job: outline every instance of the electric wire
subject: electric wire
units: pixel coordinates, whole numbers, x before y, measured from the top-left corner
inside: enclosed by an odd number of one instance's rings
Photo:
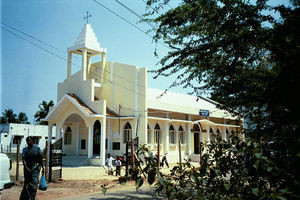
[[[41,46],[36,44],[21,36],[13,32],[2,26],[1,27],[2,29],[19,38],[27,42],[36,47],[41,49],[46,52],[68,63],[69,63],[69,61],[61,56],[58,55]],[[118,85],[118,86],[127,90],[133,93],[136,93],[144,97],[147,97],[143,94],[135,91],[120,84],[105,78],[106,77],[102,77],[105,81],[109,82],[112,84]],[[167,103],[161,102],[158,103],[164,104],[170,107],[176,108],[176,109],[178,108],[174,106]],[[76,63],[72,63],[71,61],[71,64],[73,64],[80,69],[81,69],[81,66]],[[122,107],[128,109],[134,112],[137,112],[133,109],[124,107]],[[166,111],[160,111],[158,112],[164,113],[168,112]],[[216,112],[218,109],[214,110],[210,112]],[[91,74],[98,75],[100,74],[93,73]],[[102,70],[101,67],[100,70]],[[52,46],[51,44],[50,46]],[[148,112],[147,110],[146,112]]]
[[[144,18],[140,15],[127,6],[122,3],[118,0],[115,0],[115,1],[130,12],[136,16],[141,20],[144,20]],[[157,27],[151,23],[147,21],[146,22],[151,28],[156,29]]]
[[[118,17],[132,26],[138,30],[142,32],[152,39],[153,39],[153,36],[152,36],[145,31],[134,24],[128,20],[118,14],[112,10],[105,6],[101,3],[96,0],[92,0],[96,3],[104,8]],[[156,41],[167,48],[170,48],[162,42],[160,41]]]
[[[14,30],[31,38],[35,40],[52,48],[53,49],[67,54],[69,52],[65,51],[64,51],[54,46],[39,39],[26,33],[25,32],[20,30],[5,23],[1,22],[4,25]],[[111,73],[118,77],[129,82],[142,88],[146,86],[134,82],[134,81],[131,80],[121,76],[115,73]],[[81,69],[81,65],[77,64],[78,63],[70,62],[73,64],[80,67]],[[107,70],[103,69],[100,70],[106,71],[105,72],[110,74],[111,72]],[[80,58],[76,57],[71,57],[76,59],[78,60],[82,60]],[[48,50],[44,49],[42,49],[46,51]],[[25,40],[28,42],[31,42],[29,41]],[[23,39],[22,37],[21,39]],[[41,48],[43,48],[42,46]],[[64,59],[66,59],[65,57]]]

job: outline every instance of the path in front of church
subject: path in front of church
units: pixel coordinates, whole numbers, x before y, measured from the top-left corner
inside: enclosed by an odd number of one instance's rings
[[[147,186],[143,186],[140,192],[136,192],[135,187],[135,182],[132,181],[123,186],[118,183],[118,177],[116,176],[108,175],[103,167],[63,167],[63,181],[59,181],[54,183],[48,183],[48,191],[42,191],[38,190],[36,200],[40,200],[69,199],[115,199],[155,199],[154,188]],[[23,167],[24,166],[20,165],[20,175],[21,173],[20,181],[16,181],[16,186],[6,190],[0,191],[0,200],[6,200],[19,199],[20,194],[23,186]],[[101,185],[106,184],[109,189],[106,195],[102,195],[102,189]],[[15,181],[15,162],[11,172],[10,170],[12,180]],[[166,167],[164,170],[165,171],[169,170]]]

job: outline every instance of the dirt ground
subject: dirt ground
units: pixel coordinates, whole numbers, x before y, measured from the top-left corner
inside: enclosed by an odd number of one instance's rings
[[[54,183],[48,183],[48,187],[47,191],[42,191],[38,190],[36,200],[48,200],[63,199],[68,197],[69,199],[73,197],[76,199],[76,196],[89,193],[101,192],[102,190],[101,184],[102,185],[106,184],[110,191],[117,190],[123,190],[128,187],[134,187],[135,183],[133,181],[126,183],[126,186],[123,186],[118,183],[118,176],[108,175],[106,169],[102,167],[85,166],[83,167],[63,167],[62,176],[62,180]],[[19,181],[15,181],[16,179],[16,162],[13,162],[13,166],[11,170],[10,169],[11,180],[17,184],[15,186],[9,189],[4,190],[0,192],[0,200],[18,200],[23,186],[23,166],[20,162],[19,167]],[[163,173],[170,173],[170,169],[176,164],[171,164],[169,168],[165,168],[161,169]],[[123,167],[121,174],[125,176],[125,170]],[[199,164],[193,164],[196,166]]]
[[[36,200],[45,200],[62,199],[65,197],[69,198],[73,196],[75,197],[81,194],[100,192],[102,191],[101,185],[106,184],[109,190],[116,190],[124,187],[118,183],[118,176],[107,175],[107,173],[103,167],[64,167],[62,174],[62,181],[58,181],[54,183],[48,183],[48,187],[47,191],[42,191],[38,190]],[[9,189],[4,190],[0,192],[0,200],[12,200],[19,199],[20,194],[23,186],[23,179],[24,181],[23,172],[23,167],[20,163],[19,168],[19,181],[15,181],[16,167],[16,163],[13,163],[13,167],[10,172],[11,178],[16,184],[15,186]],[[135,182],[128,182],[126,186],[133,186]]]

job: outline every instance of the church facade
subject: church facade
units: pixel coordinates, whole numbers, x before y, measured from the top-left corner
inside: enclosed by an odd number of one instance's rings
[[[200,142],[215,140],[215,136],[219,135],[226,140],[233,134],[239,134],[242,122],[224,111],[217,108],[217,103],[206,98],[168,92],[161,96],[162,90],[147,88],[147,69],[120,63],[106,61],[107,50],[101,47],[90,24],[85,24],[74,45],[68,49],[67,78],[57,85],[57,104],[50,111],[45,119],[48,123],[48,137],[51,144],[51,137],[63,138],[63,152],[68,156],[86,156],[91,165],[105,165],[105,155],[110,152],[113,156],[125,154],[126,142],[138,137],[138,145],[147,144],[151,150],[156,151],[160,139],[160,148],[161,154],[166,154],[169,162],[178,162],[180,145],[182,157],[199,157],[200,149]],[[72,74],[72,59],[74,54],[80,55],[82,59],[81,70]],[[92,63],[92,57],[100,61]],[[56,134],[52,133],[54,125],[56,129]]]

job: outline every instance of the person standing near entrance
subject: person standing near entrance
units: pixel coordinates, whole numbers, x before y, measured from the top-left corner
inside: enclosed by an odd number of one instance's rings
[[[23,148],[22,154],[22,158],[24,169],[24,185],[20,196],[20,200],[34,200],[35,198],[38,186],[39,180],[40,169],[42,168],[42,172],[44,173],[44,169],[42,161],[42,152],[40,148],[38,146],[34,145],[33,138],[30,136],[26,137],[27,147]]]
[[[116,160],[112,157],[111,156],[109,152],[106,159],[106,164],[108,167],[108,172],[109,176],[111,174],[113,174],[112,169],[113,166],[112,165],[113,160]]]
[[[118,155],[115,162],[116,168],[116,176],[120,175],[119,176],[121,175],[121,166],[122,164]]]

